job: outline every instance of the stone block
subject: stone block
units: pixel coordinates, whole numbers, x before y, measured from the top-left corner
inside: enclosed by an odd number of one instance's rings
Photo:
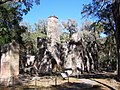
[[[3,85],[7,86],[10,85],[16,84],[18,82],[18,78],[17,77],[19,74],[19,46],[14,40],[13,42],[5,46],[7,47],[5,49],[3,45],[3,47],[1,51],[2,53],[1,59],[1,63],[0,67],[1,65],[1,69],[0,72],[1,70],[0,75],[0,84]]]

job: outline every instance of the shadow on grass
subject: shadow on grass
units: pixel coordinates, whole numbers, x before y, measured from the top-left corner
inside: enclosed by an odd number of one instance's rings
[[[22,86],[24,87],[20,86],[16,87],[18,86],[12,87],[0,88],[0,90],[103,90],[101,86],[97,85],[91,86],[93,85],[82,83],[78,83],[72,82],[74,83],[65,83],[58,85],[54,86],[56,85],[53,85],[49,87],[39,87],[31,86],[33,87],[29,86]]]
[[[65,83],[55,86],[48,87],[52,89],[50,90],[102,90],[101,87],[102,86],[97,85],[93,86],[89,84],[82,83],[78,83],[72,82],[74,83]]]
[[[102,90],[101,87],[102,86],[97,85],[93,86],[89,84],[82,83],[78,83],[72,82],[74,83],[65,83],[55,86],[51,86],[51,90]]]
[[[91,74],[86,74],[80,75],[80,78],[87,78],[85,79],[94,78],[104,79],[107,78],[115,78],[117,76],[115,74],[109,73],[93,73]]]

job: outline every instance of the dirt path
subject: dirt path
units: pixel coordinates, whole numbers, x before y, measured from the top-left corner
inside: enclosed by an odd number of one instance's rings
[[[93,81],[94,81],[109,88],[111,90],[120,90],[120,82],[115,81],[117,80],[111,79],[93,79]]]
[[[46,89],[51,90],[120,90],[120,82],[115,81],[117,80],[111,79],[81,79],[73,78],[69,78],[69,82],[68,84],[68,80],[63,80],[59,78],[57,80],[57,85],[55,85],[55,81],[54,79],[50,80],[36,81],[37,82],[33,81],[32,81],[26,84],[30,85],[28,86],[32,86],[36,84],[36,86],[40,87],[41,88],[42,86],[42,90]]]
[[[55,78],[42,78],[42,79],[38,77],[35,81],[34,77],[31,81],[26,82],[21,86],[17,86],[19,85],[12,87],[1,87],[0,90],[120,90],[120,82],[117,82],[116,80],[108,78],[102,79],[89,79],[81,78],[83,79],[71,78],[73,77],[69,78],[69,82],[68,84],[68,80],[64,80],[58,77],[56,81],[55,82]],[[56,83],[57,85],[54,84]]]

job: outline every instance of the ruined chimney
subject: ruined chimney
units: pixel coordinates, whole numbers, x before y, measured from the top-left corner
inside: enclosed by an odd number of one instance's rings
[[[51,40],[51,46],[54,46],[56,42],[60,42],[60,30],[58,22],[58,17],[54,16],[49,16],[48,19],[48,27],[47,31],[48,29],[47,34],[48,38]]]

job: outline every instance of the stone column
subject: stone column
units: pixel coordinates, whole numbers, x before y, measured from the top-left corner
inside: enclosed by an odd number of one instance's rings
[[[51,16],[49,17],[48,18],[48,27],[47,31],[48,29],[47,34],[48,38],[51,39],[51,46],[53,46],[57,43],[55,42],[60,42],[60,30],[58,22],[58,18],[55,16]]]
[[[3,85],[7,86],[12,85],[18,83],[18,78],[17,77],[19,74],[19,46],[14,40],[13,42],[7,45],[3,46],[2,51],[1,61],[1,65],[0,80],[0,84]]]
[[[57,55],[57,53],[59,53],[57,49],[57,43],[61,42],[60,41],[60,30],[58,20],[59,19],[55,16],[52,16],[48,17],[48,24],[47,31],[47,35],[51,42],[49,47],[48,48],[48,49],[51,53],[53,57],[56,61],[58,66],[59,66],[61,61],[60,60],[60,59]]]

